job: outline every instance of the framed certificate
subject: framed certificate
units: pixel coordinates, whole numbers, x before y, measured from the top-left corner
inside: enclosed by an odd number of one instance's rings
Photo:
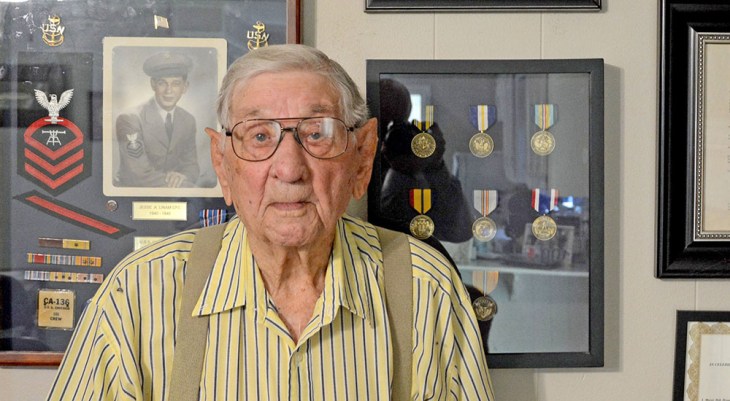
[[[480,327],[490,368],[602,366],[603,354],[603,61],[599,59],[575,59],[571,60],[367,60],[367,96],[371,112],[378,117],[380,141],[368,194],[368,217],[373,223],[415,236],[440,249],[456,265],[480,314]]]
[[[677,311],[677,318],[675,362],[673,401],[698,401],[730,399],[730,340],[730,312],[724,311]]]
[[[211,167],[205,126],[216,127],[215,100],[220,80],[229,64],[238,57],[261,46],[299,42],[299,0],[209,0],[173,0],[109,2],[31,0],[0,5],[3,33],[0,39],[0,158],[0,229],[4,232],[0,239],[0,365],[58,365],[85,305],[114,266],[129,252],[184,229],[219,223],[230,217]]]
[[[661,7],[661,43],[659,165],[657,278],[705,278],[730,277],[730,192],[727,185],[730,168],[730,137],[726,134],[730,122],[730,88],[724,75],[730,64],[730,5],[725,2],[690,0],[663,0]]]
[[[602,0],[366,0],[366,12],[409,12],[418,11],[425,12],[444,11],[448,12],[461,11],[563,11],[567,10],[594,11],[600,10]]]

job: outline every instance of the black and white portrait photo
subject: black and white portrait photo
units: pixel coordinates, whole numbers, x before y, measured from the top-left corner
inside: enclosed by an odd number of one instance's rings
[[[226,42],[220,39],[138,38],[106,37],[104,43],[104,192],[107,196],[167,196],[212,197],[221,195],[210,160],[209,140],[204,132],[204,127],[217,127],[214,105],[218,86],[226,66]]]

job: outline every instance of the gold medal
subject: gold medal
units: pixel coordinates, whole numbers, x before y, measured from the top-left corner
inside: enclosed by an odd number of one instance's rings
[[[477,298],[472,302],[473,309],[478,320],[483,321],[488,321],[492,319],[498,312],[498,307],[496,302],[493,298],[488,295],[484,295]]]
[[[422,240],[430,237],[434,233],[435,227],[434,223],[428,216],[424,215],[418,215],[411,220],[410,225],[410,231],[414,237]]]
[[[543,215],[536,218],[532,224],[532,231],[534,236],[539,240],[546,241],[552,239],[555,235],[557,231],[557,225],[554,220],[550,217],[546,215]]]
[[[472,154],[477,157],[483,158],[489,156],[492,152],[494,148],[494,144],[493,140],[490,135],[483,132],[479,132],[471,137],[469,144],[469,148]]]
[[[415,155],[421,158],[426,158],[430,156],[435,152],[436,148],[436,144],[435,140],[432,135],[425,132],[421,132],[414,137],[411,142],[411,149]]]
[[[545,156],[551,154],[555,147],[555,138],[550,132],[546,131],[539,131],[532,136],[531,141],[531,147],[533,151],[537,154],[541,156]]]
[[[479,241],[486,242],[492,240],[496,235],[497,231],[497,227],[495,223],[491,218],[485,216],[481,217],[474,222],[472,226],[472,231],[475,238]]]

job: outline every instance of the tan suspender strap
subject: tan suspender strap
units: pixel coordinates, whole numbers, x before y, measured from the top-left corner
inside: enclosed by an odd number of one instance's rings
[[[383,254],[386,306],[391,326],[391,334],[393,338],[393,365],[392,400],[410,400],[412,368],[412,336],[413,332],[412,263],[408,235],[379,227],[376,227],[381,244]]]
[[[192,316],[193,309],[211,272],[221,245],[221,241],[226,224],[220,224],[200,229],[195,238],[187,264],[185,284],[182,294],[182,303],[177,331],[176,345],[174,351],[173,366],[168,401],[197,401],[199,397],[199,387],[202,373],[204,352],[208,329],[209,317],[205,316],[196,317]]]
[[[177,336],[168,401],[194,401],[198,400],[206,338],[209,320],[207,316],[193,317],[192,312],[213,266],[221,245],[225,224],[221,224],[201,229],[197,233],[188,262]],[[392,400],[410,400],[411,378],[413,318],[412,307],[412,264],[408,237],[404,234],[382,228],[376,227],[383,251],[386,306],[391,326],[391,333],[393,337],[393,367]],[[196,376],[190,377],[190,372],[201,372]]]

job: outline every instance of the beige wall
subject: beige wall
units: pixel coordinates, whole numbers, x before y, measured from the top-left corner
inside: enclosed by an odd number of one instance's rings
[[[607,0],[601,13],[519,13],[429,14],[364,14],[364,0],[302,0],[303,42],[320,48],[342,63],[364,90],[365,84],[365,60],[371,58],[416,59],[481,59],[604,58],[606,65],[605,147],[606,193],[605,207],[606,301],[606,367],[594,369],[493,370],[492,375],[499,401],[671,400],[674,348],[675,310],[680,309],[730,309],[727,293],[730,285],[727,281],[661,281],[654,278],[657,108],[657,0]],[[0,384],[3,400],[40,400],[52,381],[53,369],[0,369]]]

